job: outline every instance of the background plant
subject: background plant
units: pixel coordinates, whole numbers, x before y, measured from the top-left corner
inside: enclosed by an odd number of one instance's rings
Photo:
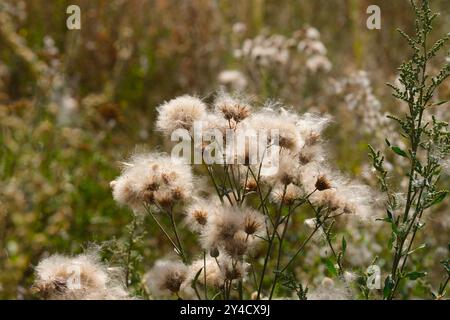
[[[331,88],[333,94],[312,94],[303,88],[281,89],[275,97],[301,111],[326,111],[336,119],[323,136],[330,141],[330,155],[341,170],[364,178],[367,184],[376,184],[366,162],[366,147],[369,142],[377,149],[382,148],[355,118],[356,111],[372,107],[363,100],[354,107],[352,96],[364,96],[366,91],[347,85],[345,93],[335,94],[333,80],[328,86],[328,79],[344,80],[362,68],[370,80],[372,94],[381,104],[381,114],[408,110],[408,105],[399,101],[393,104],[383,83],[389,78],[395,84],[395,68],[403,59],[404,44],[394,30],[398,25],[409,34],[414,33],[414,15],[409,14],[409,2],[363,1],[250,1],[242,5],[224,1],[217,3],[205,1],[185,2],[181,5],[158,1],[107,1],[79,1],[85,24],[80,32],[68,31],[65,27],[67,1],[4,1],[0,2],[0,112],[1,116],[0,189],[0,297],[31,298],[30,285],[34,279],[33,269],[41,259],[55,252],[78,254],[91,241],[98,243],[113,239],[103,256],[122,266],[130,237],[125,226],[132,221],[129,212],[114,205],[107,184],[118,172],[117,160],[132,152],[136,144],[161,145],[161,136],[152,133],[156,112],[153,106],[188,91],[207,98],[218,87],[217,76],[222,70],[242,68],[233,55],[233,27],[238,21],[246,26],[245,37],[251,39],[262,33],[283,35],[288,38],[297,30],[309,25],[318,29],[333,67],[325,78],[310,80],[326,91]],[[429,208],[423,232],[415,234],[417,243],[426,243],[428,250],[417,250],[409,262],[418,270],[427,270],[426,276],[400,289],[398,298],[430,297],[430,286],[437,290],[445,270],[435,261],[447,259],[449,222],[447,197],[440,205]],[[332,234],[339,252],[342,234],[347,238],[345,264],[355,271],[363,271],[375,260],[386,272],[391,266],[391,253],[386,245],[391,233],[379,223],[371,227],[369,232],[359,223],[346,221],[341,228],[338,221]],[[332,275],[324,262],[330,253],[325,239],[313,239],[315,243],[302,259],[302,267],[293,270],[297,278],[312,288],[322,288],[322,277]],[[144,228],[148,235],[134,247],[133,258],[143,259],[132,279],[134,287],[144,271],[143,267],[152,265],[159,253],[148,248],[159,247],[163,253],[170,251],[170,246],[147,216],[147,223],[137,228],[138,238]],[[431,4],[442,16],[435,20],[434,32],[429,35],[430,44],[449,29],[447,1],[434,0]],[[390,185],[408,186],[408,178],[400,176],[403,158],[388,151],[384,161],[387,169],[393,168]],[[366,9],[369,4],[378,4],[382,11],[382,30],[370,31],[365,28]],[[435,92],[436,101],[447,100],[450,95],[448,79]],[[377,135],[388,136],[391,143],[405,149],[402,140],[394,137],[390,128],[385,135],[378,126]],[[437,119],[450,120],[447,105],[435,109]],[[440,185],[444,188],[449,182],[444,162]],[[435,71],[443,54],[430,61],[428,70]],[[301,222],[292,221],[293,228],[305,228]],[[263,92],[251,92],[259,97],[268,96]],[[332,7],[333,17],[323,7]],[[196,244],[188,235],[186,241]],[[112,255],[110,249],[121,253]],[[76,143],[81,135],[83,143]],[[357,140],[349,144],[349,137]]]
[[[426,244],[414,245],[414,241],[418,232],[423,229],[425,222],[422,217],[426,209],[440,204],[448,194],[449,190],[440,188],[440,180],[443,162],[448,157],[450,150],[450,133],[448,129],[448,123],[437,119],[434,115],[427,119],[426,112],[433,108],[440,107],[449,101],[433,101],[434,92],[450,74],[450,65],[448,61],[436,75],[430,75],[427,69],[429,62],[446,44],[449,39],[448,35],[430,46],[428,38],[432,30],[432,22],[438,15],[431,11],[429,1],[423,1],[419,7],[412,3],[416,16],[416,34],[412,37],[400,30],[401,34],[407,41],[413,51],[413,56],[399,67],[400,75],[399,80],[401,87],[390,84],[394,92],[394,97],[403,101],[408,105],[409,111],[404,117],[389,116],[400,126],[402,137],[408,142],[406,151],[386,139],[387,146],[399,157],[407,159],[408,165],[406,175],[408,182],[404,203],[399,203],[387,181],[389,171],[384,168],[383,164],[384,158],[371,147],[371,157],[383,191],[388,195],[386,222],[390,224],[392,231],[391,239],[388,244],[393,250],[392,270],[385,280],[383,295],[385,299],[392,299],[401,285],[403,279],[415,280],[425,276],[427,272],[420,270],[407,271],[407,262],[415,251],[425,248]],[[440,288],[441,293],[445,286]]]

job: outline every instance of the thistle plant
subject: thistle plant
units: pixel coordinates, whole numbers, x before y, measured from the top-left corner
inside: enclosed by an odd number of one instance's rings
[[[311,80],[321,75],[327,74],[332,68],[332,64],[327,56],[327,49],[321,39],[319,30],[310,26],[305,26],[288,36],[280,34],[268,34],[264,31],[253,38],[243,38],[247,29],[239,24],[234,33],[236,40],[241,42],[238,47],[234,49],[233,54],[236,61],[241,66],[241,70],[224,70],[218,76],[218,83],[230,89],[252,91],[265,97],[290,97],[295,92],[293,99],[298,101],[299,90],[306,97],[318,92],[320,88],[315,87]]]
[[[383,297],[388,300],[395,298],[405,279],[414,280],[426,276],[426,272],[412,269],[408,264],[410,257],[426,245],[414,243],[418,234],[425,226],[424,213],[428,212],[445,199],[449,191],[440,187],[441,168],[450,152],[450,133],[448,129],[448,124],[427,113],[433,114],[435,109],[448,107],[448,101],[433,101],[433,95],[438,88],[450,75],[450,65],[448,60],[436,75],[431,75],[428,70],[430,62],[446,44],[449,39],[448,34],[443,38],[430,45],[429,40],[434,19],[439,15],[432,12],[428,0],[423,0],[419,7],[414,1],[411,2],[416,15],[415,26],[415,33],[412,37],[399,29],[400,34],[405,38],[412,51],[412,56],[400,66],[399,86],[388,84],[393,90],[393,96],[407,104],[408,112],[402,116],[389,116],[399,127],[407,149],[394,144],[387,137],[385,141],[390,150],[408,164],[405,174],[408,181],[404,204],[399,203],[394,187],[389,182],[390,173],[383,164],[384,158],[380,151],[376,151],[370,146],[370,155],[382,189],[387,194],[386,217],[382,219],[391,226],[391,238],[388,244],[392,250],[392,262],[391,269],[384,283]],[[442,294],[445,290],[446,282],[438,291]]]
[[[257,108],[249,100],[220,92],[210,106],[197,97],[184,95],[159,105],[156,127],[168,137],[181,130],[188,138],[188,151],[192,148],[201,154],[200,162],[190,164],[191,156],[186,159],[155,152],[137,153],[123,163],[123,173],[111,183],[114,199],[120,204],[131,208],[135,215],[149,216],[167,242],[172,245],[175,256],[161,257],[143,278],[143,285],[150,296],[157,298],[168,297],[206,299],[273,299],[282,286],[287,291],[295,291],[299,299],[307,298],[308,289],[296,280],[293,274],[301,256],[312,244],[314,237],[323,237],[332,255],[325,263],[338,282],[345,281],[343,259],[346,241],[342,239],[343,247],[339,250],[335,248],[333,230],[336,220],[344,218],[364,219],[372,215],[369,189],[355,182],[344,179],[326,160],[322,131],[330,120],[327,115],[309,114],[300,115],[279,104],[270,104]],[[243,148],[236,147],[230,159],[228,133],[236,134],[243,129],[250,129],[254,136],[250,136],[264,156],[253,161],[251,142],[244,140]],[[186,234],[190,231],[197,235],[200,246],[196,248],[186,246]],[[276,130],[278,139],[260,139],[259,135],[266,129]],[[293,223],[304,222],[307,232],[298,235],[293,228]],[[325,281],[327,296],[332,296],[334,281],[329,279]],[[274,170],[267,170],[265,157],[278,162]],[[194,170],[207,175],[210,183],[204,183],[194,174]],[[347,290],[347,285],[335,284],[337,295]],[[217,162],[208,162],[206,155],[213,149]],[[199,133],[196,128],[197,123],[203,124]],[[285,246],[292,237],[297,240]],[[316,292],[315,296],[320,297],[323,293]],[[226,140],[225,147],[219,147]]]
[[[36,262],[33,290],[43,299],[194,299],[203,300],[340,299],[373,298],[377,293],[369,288],[369,283],[377,271],[376,264],[392,256],[384,283],[383,298],[415,297],[417,290],[408,293],[406,280],[425,279],[431,268],[414,260],[426,245],[420,243],[428,214],[440,207],[448,194],[442,174],[450,165],[450,136],[447,125],[438,116],[447,103],[436,98],[450,71],[449,62],[434,75],[430,74],[432,60],[437,60],[449,36],[429,45],[431,25],[436,16],[430,11],[429,1],[424,0],[419,8],[412,2],[417,17],[414,37],[401,32],[412,50],[412,57],[400,67],[399,85],[390,84],[394,95],[408,110],[406,114],[383,119],[382,101],[376,97],[370,73],[358,72],[338,81],[336,94],[318,94],[330,73],[331,64],[317,29],[306,27],[289,37],[263,34],[243,42],[235,56],[242,70],[228,70],[220,74],[219,81],[228,90],[205,96],[182,95],[163,103],[136,122],[130,111],[128,124],[142,123],[144,128],[139,132],[140,142],[162,142],[153,150],[137,151],[121,162],[120,173],[111,169],[99,179],[94,173],[100,165],[108,168],[119,158],[117,145],[128,148],[130,139],[116,139],[117,131],[98,136],[97,122],[115,127],[123,109],[108,105],[116,88],[126,89],[126,64],[118,63],[100,94],[89,94],[81,100],[79,113],[98,109],[101,119],[87,117],[89,127],[101,140],[78,138],[85,128],[60,130],[59,126],[77,123],[57,114],[53,131],[45,121],[37,131],[30,123],[39,122],[33,117],[27,123],[27,112],[14,114],[9,109],[0,107],[1,139],[5,146],[0,163],[8,172],[1,196],[8,205],[7,210],[0,206],[0,216],[8,218],[1,228],[0,242],[6,250],[0,252],[0,264],[9,266],[7,271],[21,268],[29,272],[29,261]],[[159,82],[158,96],[145,101],[158,101],[174,89],[164,90],[164,75],[176,74],[170,82],[186,92],[210,88],[209,64],[216,65],[212,55],[202,56],[208,37],[194,38],[206,29],[194,24],[195,32],[182,40],[183,67],[177,68],[168,45],[148,45],[133,46],[131,30],[123,30],[117,55],[122,62],[142,55],[140,64],[156,75]],[[386,204],[386,216],[377,222],[381,194],[355,178],[344,175],[337,167],[342,165],[358,172],[361,167],[353,167],[349,147],[346,127],[352,129],[352,137],[370,136],[381,141],[370,146],[370,155]],[[445,274],[432,294],[435,299],[443,299],[450,278],[449,259],[443,257],[440,232],[433,234]],[[1,259],[17,249],[28,229],[33,230],[33,256],[29,259]],[[77,250],[87,239],[81,233],[86,230],[89,241],[98,241],[97,249],[74,255],[47,255],[47,250]],[[162,18],[162,25],[181,34],[193,21]],[[76,146],[62,156],[43,153],[40,130],[45,133],[44,149],[51,150],[68,142]],[[41,237],[44,233],[53,238],[60,234],[72,236],[69,244],[44,246]],[[77,169],[84,149],[92,149],[82,159],[83,167],[71,174],[59,175],[68,167],[53,161],[72,159],[69,166]],[[192,38],[192,47],[201,49],[194,60],[202,62],[187,75],[185,70],[197,66],[183,55],[198,52],[183,44]],[[334,118],[339,125],[331,131],[338,156],[331,151],[326,130]],[[338,104],[346,104],[344,114],[358,124],[350,124],[338,113],[331,116],[317,110],[335,112]],[[130,81],[131,92],[123,101],[132,106],[141,87]],[[263,101],[243,96],[244,90],[263,98],[275,96],[285,102]],[[152,27],[153,38],[164,39],[166,33]],[[146,119],[151,119],[157,133],[149,136]],[[167,71],[158,51],[159,46],[168,57]],[[163,5],[167,13],[183,16],[174,7]],[[33,151],[17,158],[19,146]],[[400,129],[384,139],[384,135],[397,125]],[[389,150],[387,155],[378,150],[385,142]],[[75,186],[87,194],[74,197]],[[333,68],[333,76],[341,74],[337,63]],[[112,219],[102,219],[102,211],[108,211]],[[388,226],[389,238],[384,238],[383,226]],[[164,73],[155,72],[155,65],[162,65]],[[450,223],[438,221],[446,232]],[[235,31],[243,33],[244,25],[236,25]],[[213,36],[213,43],[222,42],[222,37]],[[105,150],[106,137],[114,138]],[[40,200],[38,189],[45,193],[45,200]],[[21,174],[12,174],[16,161],[18,170]],[[48,213],[58,209],[55,219]],[[392,179],[403,170],[401,179]],[[111,192],[104,186],[110,181]],[[96,202],[102,205],[89,210]],[[362,294],[353,289],[362,287]],[[60,208],[59,203],[71,204]]]

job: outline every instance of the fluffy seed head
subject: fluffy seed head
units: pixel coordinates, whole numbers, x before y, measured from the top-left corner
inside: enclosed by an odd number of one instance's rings
[[[193,186],[193,178],[191,168],[181,160],[159,154],[151,153],[147,154],[136,154],[125,164],[121,175],[115,180],[111,184],[114,199],[120,204],[129,206],[135,210],[141,210],[144,204],[157,204],[162,207],[167,208],[177,203],[185,200],[188,196],[192,194]]]
[[[244,212],[244,231],[247,235],[251,235],[260,233],[262,231],[265,224],[264,218],[259,212],[252,210],[249,209]]]
[[[320,191],[321,191],[333,188],[330,182],[325,175],[320,175],[317,179],[315,184],[315,188]]]
[[[201,231],[206,225],[210,216],[212,216],[217,210],[217,203],[210,199],[204,200],[206,199],[197,199],[190,204],[184,212],[185,216],[185,223],[192,231],[197,232]]]
[[[217,290],[223,286],[224,281],[224,277],[222,272],[220,268],[215,259],[210,257],[206,257],[206,266],[203,257],[192,262],[188,269],[187,275],[185,280],[182,284],[180,288],[180,295],[185,299],[189,298],[190,299],[197,298],[194,291],[192,287],[192,283],[199,271],[200,273],[197,279],[198,285],[205,285],[205,271],[206,273],[206,285]]]
[[[297,150],[300,139],[299,132],[296,123],[298,116],[293,113],[289,112],[283,108],[274,104],[264,108],[252,116],[249,122],[250,126],[256,130],[267,130],[267,132],[278,132],[278,143],[281,148],[292,150]]]
[[[144,281],[146,288],[150,294],[156,297],[166,297],[172,294],[177,294],[180,290],[181,285],[186,279],[188,274],[188,270],[187,266],[180,262],[167,260],[158,260],[150,271],[146,273],[144,277]]]
[[[244,255],[249,250],[255,247],[259,240],[255,235],[259,235],[263,232],[264,226],[264,218],[260,213],[245,207],[241,208],[237,208],[226,206],[222,206],[217,209],[215,214],[208,221],[206,227],[201,230],[201,242],[204,249],[209,250],[217,249],[220,251],[224,250],[229,255],[233,257]]]
[[[240,91],[244,90],[247,86],[247,80],[242,72],[241,72],[237,70],[224,70],[218,75],[218,79],[219,83],[231,89],[235,90]]]
[[[191,130],[195,121],[199,121],[203,119],[206,114],[206,105],[199,99],[195,97],[184,95],[171,100],[161,105],[157,108],[158,116],[156,123],[156,127],[161,131],[170,136],[174,130],[182,128],[181,129]]]
[[[295,201],[302,197],[303,193],[303,190],[299,187],[293,184],[292,184],[285,185],[279,185],[275,187],[271,194],[271,198],[273,202],[278,203],[283,203],[283,205],[287,205],[288,206],[294,204]]]
[[[246,179],[248,180],[243,179],[242,184],[242,185],[246,184],[245,185],[244,187],[247,192],[249,192],[257,190],[257,184],[256,180],[252,177],[248,178]]]
[[[237,258],[243,256],[247,251],[249,247],[248,234],[241,230],[237,231],[232,238],[228,240],[223,243],[224,251],[230,256],[234,258]]]
[[[74,299],[78,300],[105,299],[129,299],[128,294],[123,287],[122,283],[113,277],[109,270],[94,253],[90,254],[82,254],[74,257],[70,257],[59,255],[53,255],[41,261],[35,268],[36,274],[36,279],[33,288],[43,299],[70,300]]]
[[[249,116],[251,112],[251,106],[247,102],[242,99],[235,98],[227,94],[221,93],[217,98],[215,102],[215,107],[216,111],[220,113],[228,121],[232,120],[237,123],[241,122],[243,120]]]

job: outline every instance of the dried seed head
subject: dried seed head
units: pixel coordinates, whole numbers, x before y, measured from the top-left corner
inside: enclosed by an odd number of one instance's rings
[[[192,283],[195,278],[198,274],[197,281],[199,285],[205,285],[205,277],[207,286],[210,286],[214,288],[219,288],[223,285],[224,279],[222,271],[220,269],[216,259],[211,257],[206,257],[206,267],[205,265],[203,257],[197,260],[196,260],[188,267],[188,271],[187,276],[180,288],[180,295],[185,299],[194,299],[196,296],[195,292],[192,287]],[[221,260],[219,259],[219,265]]]
[[[292,149],[295,147],[296,143],[295,137],[288,135],[280,135],[279,140],[279,146],[283,148],[291,150]]]
[[[237,123],[241,122],[243,120],[249,116],[251,112],[251,108],[249,104],[245,101],[241,99],[236,98],[226,94],[220,94],[215,102],[215,106],[216,110],[222,114],[225,119],[229,121],[232,120]]]
[[[246,182],[245,189],[248,192],[255,191],[257,188],[257,183],[255,179],[253,178],[248,178]]]
[[[263,229],[264,225],[264,218],[261,214],[257,212],[252,210],[252,211],[249,210],[245,212],[244,219],[244,230],[247,235],[252,235],[256,233],[258,233]]]
[[[206,227],[207,223],[211,216],[215,215],[218,210],[218,204],[216,200],[210,199],[204,199],[196,198],[186,209],[184,212],[185,216],[185,223],[191,230],[195,232],[199,232]]]
[[[332,187],[331,183],[329,181],[326,176],[322,175],[320,175],[317,179],[315,184],[315,188],[320,191],[327,190],[327,189],[331,189]]]
[[[245,273],[245,269],[243,263],[239,261],[234,261],[228,257],[223,257],[223,258],[219,260],[219,263],[221,271],[223,275],[226,280],[231,280],[240,279],[244,277]]]
[[[167,208],[165,209],[172,207],[175,202],[175,200],[171,192],[166,191],[164,192],[159,192],[154,194],[154,202],[156,203],[163,208]]]
[[[244,232],[240,231],[236,233],[235,233],[233,237],[227,241],[224,242],[224,249],[226,253],[232,257],[239,257],[243,256],[246,252],[248,248],[249,244],[247,240],[248,240],[248,235]]]
[[[167,260],[158,260],[150,271],[145,274],[144,279],[144,283],[148,292],[157,297],[161,297],[168,296],[171,294],[179,292],[181,285],[187,278],[188,268],[187,266],[180,262]]]
[[[320,133],[316,132],[311,132],[306,136],[305,141],[305,145],[307,146],[311,146],[317,144],[320,140]]]
[[[224,70],[218,75],[218,79],[219,83],[237,91],[242,91],[247,85],[247,80],[242,72],[235,70]]]
[[[206,106],[199,98],[186,95],[170,100],[169,102],[165,103],[157,108],[158,112],[158,116],[156,124],[157,128],[170,136],[174,130],[182,128],[182,129],[191,130],[195,121],[201,121],[206,114]]]
[[[184,192],[182,188],[178,186],[176,186],[171,190],[171,194],[172,198],[176,201],[179,201],[185,198]]]
[[[125,290],[120,282],[115,279],[107,266],[103,264],[95,253],[83,254],[73,257],[69,257],[58,255],[54,255],[40,261],[36,268],[36,279],[32,290],[45,299],[54,299],[61,300],[75,299],[79,300],[98,299],[129,299],[129,295]]]
[[[356,211],[356,207],[355,205],[350,203],[346,203],[343,209],[344,214],[354,214]]]
[[[280,178],[280,182],[284,185],[287,185],[293,182],[294,181],[294,177],[290,173],[286,172],[282,172],[279,178]]]
[[[299,154],[298,156],[299,162],[301,165],[305,165],[311,162],[313,159],[315,155],[313,151],[312,153],[312,150],[308,148],[303,148]]]
[[[344,209],[346,205],[346,201],[335,192],[337,191],[328,189],[329,190],[325,190],[317,195],[317,200],[313,200],[320,206],[323,206],[327,208],[330,212],[334,212],[343,210]]]
[[[272,200],[276,203],[278,203],[282,202],[283,204],[288,206],[291,205],[302,196],[303,193],[301,188],[293,184],[288,184],[284,193],[284,186],[279,186],[273,190],[272,194],[271,195]]]
[[[211,257],[216,258],[220,255],[220,252],[217,247],[212,247],[214,248],[211,248],[209,253]]]
[[[234,235],[241,229],[242,214],[235,209],[231,207],[225,206],[217,206],[215,209],[215,214],[208,218],[208,222],[205,227],[201,229],[201,241],[204,249],[209,250],[214,247],[220,247],[229,241],[233,239]]]
[[[158,154],[151,153],[147,154],[136,154],[125,164],[121,175],[111,183],[114,199],[121,204],[130,206],[133,210],[142,211],[144,204],[157,204],[166,208],[178,202],[182,202],[186,199],[187,195],[192,193],[193,187],[193,178],[191,168],[180,160],[176,158]]]
[[[202,226],[206,225],[207,220],[207,216],[208,216],[207,212],[203,210],[196,210],[192,213],[194,217],[198,224],[202,225]]]

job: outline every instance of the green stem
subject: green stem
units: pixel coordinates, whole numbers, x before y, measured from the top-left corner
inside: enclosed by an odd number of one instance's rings
[[[125,278],[125,282],[127,287],[129,287],[130,283],[129,279],[130,275],[130,270],[131,256],[134,244],[134,236],[137,226],[137,220],[133,213],[133,217],[132,226],[130,231],[130,235],[127,250],[126,267]]]
[[[169,212],[168,211],[172,226],[176,239],[178,246],[179,252],[180,250],[180,255],[184,263],[188,262],[187,261],[182,245],[180,239],[175,221],[173,215],[172,207]]]
[[[276,221],[273,228],[274,228],[273,232],[270,238],[269,239],[269,245],[264,261],[263,268],[259,285],[258,289],[257,300],[261,299],[260,298],[262,288],[266,270],[271,253],[275,237],[279,223],[281,215],[283,204],[283,203],[287,188],[287,185],[285,185],[279,207],[277,215]]]
[[[272,299],[274,292],[279,276],[279,269],[281,260],[282,246],[283,242],[289,222],[292,211],[291,212],[291,207],[289,207],[289,211],[286,220],[281,237],[280,236],[279,242],[277,258],[276,267],[275,271],[276,271],[275,275],[270,294],[269,299],[269,300],[273,300]]]
[[[177,245],[172,239],[159,221],[154,214],[153,214],[148,206],[144,206],[146,210],[157,224],[159,228],[170,242],[176,251],[176,252],[180,252],[180,251]]]
[[[208,300],[207,287],[207,281],[206,260],[206,253],[207,252],[203,251],[203,260],[204,266],[203,270],[204,276],[204,289],[205,299]]]

